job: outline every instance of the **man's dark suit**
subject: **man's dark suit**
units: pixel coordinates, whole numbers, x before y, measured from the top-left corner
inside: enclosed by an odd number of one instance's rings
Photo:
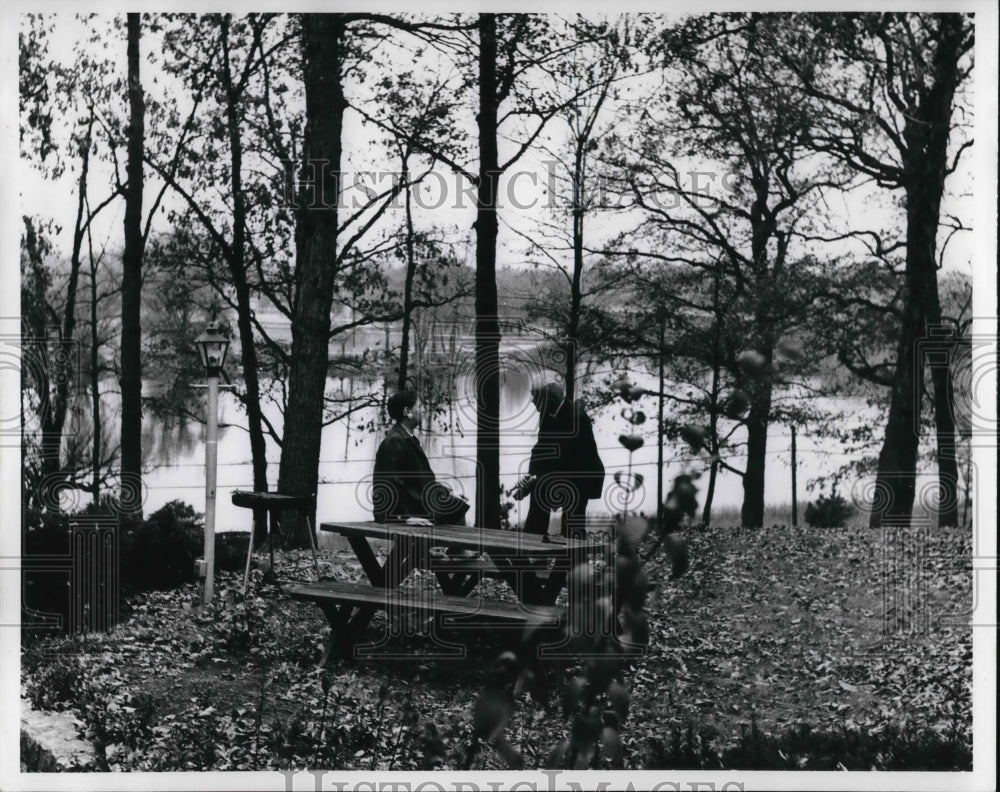
[[[398,422],[386,434],[376,453],[373,481],[373,515],[376,522],[384,522],[388,519],[404,519],[408,517],[423,517],[441,524],[463,524],[468,504],[456,496],[445,486],[437,482],[428,460],[418,441]]]
[[[536,478],[524,527],[527,533],[547,534],[550,515],[553,510],[562,509],[562,535],[581,538],[585,533],[585,515],[587,500],[601,497],[605,472],[598,451],[590,419],[579,405],[565,398],[552,412],[545,405],[540,413],[538,439],[531,453],[528,472]]]

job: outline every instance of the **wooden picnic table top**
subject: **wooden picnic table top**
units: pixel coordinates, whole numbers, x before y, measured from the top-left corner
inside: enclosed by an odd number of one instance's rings
[[[284,509],[299,509],[310,508],[315,500],[315,495],[286,495],[278,493],[234,490],[231,496],[232,503],[236,506],[247,508],[267,508],[275,510]]]
[[[437,525],[429,526],[409,525],[405,523],[347,522],[322,522],[321,530],[348,536],[355,536],[393,541],[397,539],[413,539],[430,541],[434,545],[440,545],[455,549],[500,554],[513,554],[529,556],[561,556],[572,550],[588,551],[605,549],[611,541],[606,537],[588,537],[584,539],[568,539],[556,536],[546,541],[539,535],[520,532],[462,526]]]

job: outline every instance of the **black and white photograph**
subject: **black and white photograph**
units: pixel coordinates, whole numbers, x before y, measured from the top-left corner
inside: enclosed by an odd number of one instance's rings
[[[998,8],[987,0],[858,4],[384,4],[124,5],[10,0],[2,11],[0,238],[0,696],[0,788],[7,790],[506,790],[996,789]]]

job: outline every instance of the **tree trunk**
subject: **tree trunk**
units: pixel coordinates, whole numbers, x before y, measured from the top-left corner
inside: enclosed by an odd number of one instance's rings
[[[412,213],[412,193],[409,183],[409,172],[407,159],[404,155],[403,159],[402,178],[407,185],[405,199],[406,235],[405,245],[406,251],[406,266],[404,287],[399,369],[397,381],[397,389],[401,391],[406,388],[408,375],[408,362],[413,305],[412,292],[416,266],[414,247],[414,231]]]
[[[763,526],[767,437],[770,422],[773,387],[772,373],[773,369],[773,332],[766,318],[762,315],[757,318],[758,332],[757,350],[764,358],[763,374],[750,379],[748,387],[751,403],[746,422],[747,428],[747,458],[743,481],[744,497],[741,510],[742,527],[755,528]]]
[[[477,399],[477,464],[476,525],[497,529],[500,525],[499,442],[499,345],[500,339],[496,274],[496,242],[498,233],[497,208],[497,185],[499,174],[497,135],[497,62],[496,17],[492,14],[479,14],[479,106],[478,125],[480,154],[476,230],[476,318],[475,333],[476,347],[475,372]]]
[[[711,514],[719,465],[718,459],[713,459],[710,465],[709,482],[706,492],[702,516],[702,522],[706,527],[711,523]]]
[[[763,363],[760,371],[743,372],[750,396],[750,406],[746,421],[747,431],[747,459],[742,483],[744,496],[741,511],[741,525],[745,528],[757,528],[763,525],[767,436],[770,421],[773,386],[773,359],[775,332],[771,315],[777,297],[774,287],[774,275],[783,269],[788,238],[777,232],[775,217],[762,211],[768,195],[769,183],[767,175],[755,178],[753,185],[757,198],[751,210],[753,264],[756,276],[753,334],[754,343],[750,350],[762,355]],[[716,270],[716,291],[714,300],[717,327],[721,322],[718,305],[718,270]],[[777,250],[769,260],[768,246],[772,240],[777,242]],[[721,337],[716,336],[716,345]]]
[[[128,13],[127,20],[128,95],[130,114],[127,136],[127,185],[125,193],[120,385],[121,389],[121,488],[120,499],[122,511],[137,517],[141,517],[141,445],[142,423],[140,324],[143,247],[142,218],[144,126],[145,103],[140,78],[140,51],[141,24],[139,13]]]
[[[573,269],[571,281],[570,307],[568,319],[565,345],[566,365],[566,394],[568,399],[575,399],[575,393],[579,330],[582,295],[583,250],[584,236],[583,228],[584,222],[584,146],[586,141],[578,139],[576,145],[573,179]]]
[[[720,447],[718,426],[719,420],[719,404],[722,363],[722,325],[724,312],[720,304],[721,272],[721,262],[717,262],[716,267],[713,272],[713,324],[711,360],[712,374],[710,398],[709,431],[708,441],[710,445],[712,457],[711,461],[709,483],[702,515],[702,523],[707,526],[710,522],[720,458]]]
[[[792,527],[798,527],[798,507],[797,484],[797,458],[796,435],[796,427],[793,423],[790,428],[791,430],[791,477],[792,499]]]
[[[879,456],[869,527],[877,528],[884,523],[897,524],[909,524],[915,492],[915,474],[918,456],[920,397],[919,384],[923,378],[923,361],[916,347],[924,325],[922,312],[917,300],[908,293],[905,297],[900,338],[897,346],[896,359],[885,438]],[[912,291],[913,276],[907,270],[908,292]]]
[[[921,98],[916,117],[907,117],[903,133],[906,147],[902,150],[907,211],[907,232],[904,317],[901,330],[885,440],[880,453],[876,483],[876,503],[869,520],[873,528],[885,523],[910,524],[914,500],[925,355],[936,351],[941,337],[933,338],[932,333],[940,326],[941,316],[937,281],[936,240],[940,217],[940,207],[947,170],[947,151],[953,100],[958,80],[958,63],[963,32],[961,16],[943,13],[939,18],[938,45],[933,57],[934,83]],[[948,378],[938,365],[931,366],[935,395],[935,416],[939,473],[939,525],[954,524],[957,520],[957,463],[955,457],[955,432]]]
[[[954,395],[952,375],[949,364],[945,363],[932,366],[932,378],[934,390],[935,417],[939,484],[938,509],[938,526],[958,526],[958,465],[956,449],[957,440],[953,413]]]
[[[746,468],[743,478],[743,489],[744,495],[741,512],[742,527],[755,528],[763,526],[765,476],[767,437],[771,405],[771,380],[763,380],[756,383],[752,391],[752,402],[747,421],[747,457]]]
[[[342,146],[341,136],[345,106],[342,82],[344,31],[343,17],[335,14],[304,14],[302,19],[304,84],[306,101],[306,124],[303,145],[303,163],[314,163],[322,172],[314,174],[317,184],[312,196],[303,194],[297,221],[296,294],[292,326],[292,350],[278,486],[281,494],[315,494],[317,489],[328,360],[330,321],[338,241],[338,196]],[[293,546],[307,546],[308,536],[299,529],[289,538]]]
[[[937,275],[936,234],[940,219],[940,207],[948,166],[948,144],[952,106],[958,81],[959,46],[963,36],[963,24],[957,15],[949,14],[940,16],[940,41],[936,55],[937,78],[925,102],[927,123],[914,126],[915,135],[924,145],[913,152],[919,156],[917,172],[908,184],[908,205],[912,198],[923,209],[917,219],[918,227],[923,233],[913,253],[917,257],[924,292],[923,301],[926,307],[927,335],[943,339],[942,345],[930,344],[934,361],[930,367],[933,386],[939,484],[938,509],[938,526],[954,526],[958,524],[958,466],[956,454],[956,434],[953,409],[954,396],[950,365],[951,332],[943,333]],[[927,191],[926,196],[920,196],[920,191]]]
[[[91,486],[93,502],[97,504],[100,499],[100,474],[102,447],[102,417],[100,391],[100,367],[97,300],[98,302],[97,283],[97,264],[91,247],[89,252],[90,256],[90,381],[93,419],[92,482]]]
[[[253,473],[253,486],[255,491],[264,492],[268,491],[266,447],[263,429],[257,356],[251,318],[250,290],[246,273],[246,208],[242,185],[242,139],[240,131],[239,104],[240,98],[233,85],[229,55],[229,17],[224,15],[222,21],[222,38],[224,50],[224,65],[223,76],[227,97],[227,119],[231,158],[231,188],[233,199],[233,237],[230,256],[227,262],[231,276],[237,304],[237,318],[240,346]]]

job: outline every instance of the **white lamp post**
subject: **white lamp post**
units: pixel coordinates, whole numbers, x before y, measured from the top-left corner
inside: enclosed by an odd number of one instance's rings
[[[218,378],[223,366],[229,343],[216,326],[208,326],[203,334],[196,339],[201,360],[206,369],[208,389],[207,402],[206,465],[206,493],[204,546],[205,581],[203,591],[203,605],[210,604],[213,594],[214,570],[216,483],[217,456],[218,390]]]

